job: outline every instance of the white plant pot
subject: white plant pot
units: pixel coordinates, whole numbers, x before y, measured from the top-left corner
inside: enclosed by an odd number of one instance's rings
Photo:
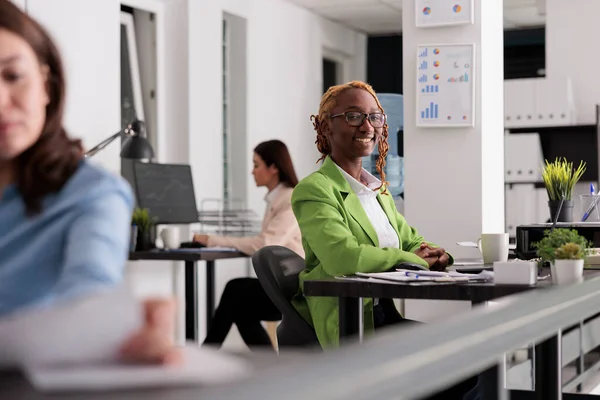
[[[551,270],[552,280],[554,284],[567,284],[576,283],[582,281],[584,262],[581,258],[577,260],[555,260],[551,265]]]

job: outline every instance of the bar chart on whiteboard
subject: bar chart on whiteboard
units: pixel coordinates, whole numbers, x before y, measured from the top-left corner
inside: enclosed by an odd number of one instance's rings
[[[418,46],[417,53],[417,126],[430,127],[447,127],[474,126],[474,88],[472,74],[474,70],[474,44],[454,44],[452,45],[436,45]]]

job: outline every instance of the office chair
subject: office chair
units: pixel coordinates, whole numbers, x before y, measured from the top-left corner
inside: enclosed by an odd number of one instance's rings
[[[279,349],[286,348],[320,346],[315,331],[296,310],[290,302],[298,291],[299,286],[298,277],[299,273],[305,268],[304,259],[291,250],[281,246],[267,246],[258,250],[252,257],[253,267],[263,288],[271,300],[280,311],[282,315],[282,320],[277,329],[277,336]]]

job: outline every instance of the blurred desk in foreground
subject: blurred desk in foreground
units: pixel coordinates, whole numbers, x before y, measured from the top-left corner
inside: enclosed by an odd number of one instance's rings
[[[36,391],[29,382],[24,374],[14,370],[0,370],[0,399],[13,400],[47,400],[54,399],[77,400],[174,400],[207,399],[215,398],[214,393],[218,393],[220,388],[227,385],[212,385],[203,387],[199,385],[174,387],[162,387],[138,389],[103,391],[68,392],[49,394]],[[285,367],[292,367],[297,363],[307,363],[312,362],[312,357],[319,355],[304,349],[302,353],[288,352],[284,354],[277,355],[271,351],[246,353],[237,355],[250,362],[254,368],[254,372],[264,372]],[[207,390],[214,395],[205,396]]]

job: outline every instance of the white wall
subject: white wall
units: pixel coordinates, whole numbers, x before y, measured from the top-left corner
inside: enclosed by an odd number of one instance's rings
[[[67,80],[67,96],[65,120],[66,128],[71,135],[82,138],[86,148],[91,148],[120,129],[120,30],[120,9],[118,0],[87,1],[73,0],[27,0],[27,12],[45,27],[55,39],[63,58]],[[120,173],[119,146],[117,141],[91,159],[114,172]]]
[[[595,105],[600,103],[600,79],[594,71],[600,63],[600,53],[595,48],[594,42],[600,35],[600,24],[598,24],[598,15],[600,15],[600,2],[587,0],[546,0],[546,68],[547,78],[551,81],[566,75],[571,77],[577,112],[577,123],[582,124],[595,124]]]
[[[284,0],[223,0],[207,2],[189,1],[190,111],[190,158],[197,183],[196,188],[198,198],[217,195],[222,183],[221,159],[222,149],[220,140],[221,124],[221,57],[221,21],[223,11],[248,19],[247,49],[248,53],[248,153],[261,141],[276,138],[283,140],[289,147],[299,176],[303,177],[315,169],[318,156],[314,142],[316,138],[308,116],[317,112],[322,88],[321,61],[323,47],[336,49],[352,59],[350,79],[365,79],[366,37],[323,19]],[[261,215],[264,208],[264,190],[257,190],[249,178],[248,191],[249,206]],[[199,153],[199,149],[208,148],[212,150]]]

